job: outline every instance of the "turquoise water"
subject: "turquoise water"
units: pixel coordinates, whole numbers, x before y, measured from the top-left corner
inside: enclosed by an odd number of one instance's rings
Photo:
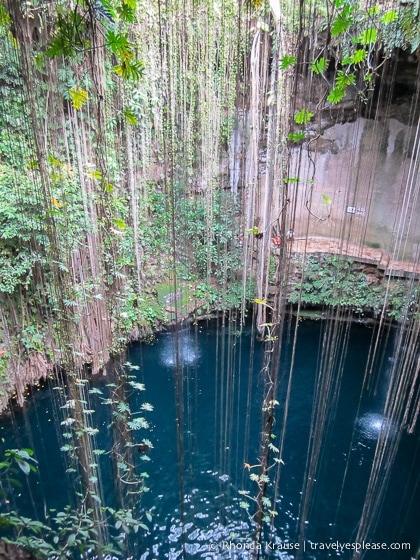
[[[140,411],[143,402],[151,403],[154,409],[144,414],[151,428],[135,432],[135,440],[149,439],[154,445],[146,457],[137,453],[138,471],[147,471],[149,492],[143,495],[139,509],[150,511],[149,531],[137,536],[133,545],[135,559],[181,558],[183,544],[188,558],[246,558],[252,556],[252,528],[246,512],[240,505],[242,490],[256,495],[256,484],[249,480],[250,473],[259,471],[243,467],[257,465],[261,422],[261,405],[264,385],[261,373],[263,347],[248,328],[239,337],[235,326],[202,325],[178,332],[162,334],[151,343],[133,344],[128,351],[126,360],[138,368],[132,372],[145,387],[145,391],[130,390],[128,401],[132,411]],[[377,440],[387,421],[381,416],[393,351],[392,335],[380,348],[376,384],[359,399],[372,332],[365,327],[354,325],[351,329],[334,423],[330,427],[322,452],[307,519],[302,558],[351,558],[351,547],[354,543]],[[266,549],[262,550],[261,557],[298,558],[295,548],[298,538],[301,495],[310,435],[313,396],[323,323],[306,322],[300,323],[281,474],[276,497],[276,517],[273,531],[265,534]],[[8,505],[29,516],[39,515],[51,508],[61,509],[68,503],[76,505],[71,474],[65,473],[69,462],[59,448],[63,446],[61,418],[56,388],[50,386],[34,394],[27,408],[2,421],[0,429],[2,448],[32,447],[39,462],[38,474],[22,478],[23,485]],[[411,550],[367,551],[365,558],[409,559],[415,556],[419,542],[419,477],[420,455],[417,435],[404,435],[371,543],[410,543]],[[115,505],[115,473],[109,453],[112,444],[109,426],[112,416],[103,399],[112,391],[109,378],[96,377],[90,386],[103,394],[91,393],[89,407],[95,411],[91,420],[99,432],[96,437],[97,446],[106,452],[99,457],[104,498],[109,505]],[[277,417],[273,432],[279,437],[291,354],[291,342],[286,333],[281,367]],[[183,489],[183,505],[181,509],[181,485]]]

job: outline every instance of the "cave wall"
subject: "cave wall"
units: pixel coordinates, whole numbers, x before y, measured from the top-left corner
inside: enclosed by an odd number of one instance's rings
[[[292,150],[292,175],[301,181],[290,184],[292,207],[289,211],[296,216],[294,224],[295,236],[320,236],[342,238],[351,242],[379,247],[393,254],[400,260],[416,260],[420,244],[420,207],[419,192],[420,182],[418,148],[419,139],[416,135],[416,127],[407,125],[393,118],[372,120],[364,118],[359,118],[353,122],[336,124],[312,141]]]

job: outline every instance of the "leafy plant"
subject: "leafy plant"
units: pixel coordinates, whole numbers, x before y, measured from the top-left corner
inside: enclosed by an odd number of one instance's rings
[[[296,57],[292,55],[285,55],[281,60],[280,68],[283,70],[284,70],[296,63]]]
[[[301,110],[295,114],[294,119],[297,124],[306,124],[311,120],[314,115],[313,113],[306,109]]]
[[[413,293],[404,281],[395,282],[387,288],[379,284],[369,285],[365,274],[358,269],[358,265],[353,260],[334,256],[324,256],[319,258],[310,257],[305,264],[305,270],[301,270],[302,280],[296,283],[289,297],[289,302],[296,303],[299,299],[303,304],[346,308],[361,316],[368,314],[379,315],[384,308],[387,317],[398,320],[415,312],[418,293],[417,289]]]

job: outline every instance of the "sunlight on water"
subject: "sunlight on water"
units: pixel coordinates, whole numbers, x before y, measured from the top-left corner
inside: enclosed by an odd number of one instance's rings
[[[195,364],[200,357],[199,351],[194,339],[191,335],[191,330],[179,332],[178,339],[178,353],[179,365],[188,366]],[[168,367],[176,367],[176,350],[175,339],[171,336],[163,337],[163,342],[160,354],[161,363]]]
[[[389,421],[379,413],[367,413],[358,420],[358,428],[361,435],[365,438],[372,440],[376,440],[382,432],[383,433],[389,435],[393,435],[394,431],[393,427]]]

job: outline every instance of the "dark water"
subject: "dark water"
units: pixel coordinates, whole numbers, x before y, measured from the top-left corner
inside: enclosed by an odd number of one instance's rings
[[[256,495],[257,485],[249,479],[257,463],[261,428],[261,404],[264,387],[261,372],[263,348],[248,329],[239,337],[232,326],[203,325],[173,334],[163,334],[149,344],[136,344],[129,349],[127,360],[140,368],[134,371],[138,382],[145,383],[146,391],[131,391],[129,402],[132,411],[140,410],[145,401],[153,405],[153,411],[144,414],[151,428],[134,432],[136,441],[148,438],[154,445],[147,457],[138,455],[139,471],[147,471],[149,492],[143,495],[140,508],[153,514],[149,533],[136,537],[135,559],[181,558],[182,540],[189,558],[249,558],[253,532],[239,491],[249,491],[251,496]],[[366,327],[352,326],[334,422],[328,428],[305,527],[303,558],[352,558],[352,551],[337,548],[354,545],[377,440],[386,423],[382,415],[393,352],[392,336],[379,348],[375,384],[359,399],[372,333]],[[265,535],[268,547],[260,557],[297,558],[297,552],[283,549],[297,544],[301,501],[310,432],[313,399],[322,328],[322,323],[302,322],[299,327],[289,412],[276,505],[277,512],[273,532]],[[65,472],[68,462],[60,449],[65,443],[56,389],[51,387],[35,394],[27,410],[3,421],[0,431],[2,449],[32,447],[39,462],[38,474],[22,478],[23,485],[7,506],[29,516],[39,515],[51,508],[62,509],[68,503],[76,505],[70,474]],[[369,550],[364,557],[375,559],[408,559],[416,557],[420,533],[420,495],[419,480],[420,454],[417,435],[403,435],[385,498],[370,543],[409,543],[411,550]],[[95,443],[107,453],[110,449],[110,414],[103,402],[110,379],[96,378],[91,386],[104,394],[91,393],[89,407],[95,410],[91,421],[99,429]],[[278,445],[291,352],[286,333],[281,370],[274,444]],[[103,494],[110,505],[114,504],[114,477],[108,454],[100,457]],[[177,416],[183,429],[177,430]],[[180,486],[184,497],[182,509]],[[184,459],[180,466],[179,451]]]

